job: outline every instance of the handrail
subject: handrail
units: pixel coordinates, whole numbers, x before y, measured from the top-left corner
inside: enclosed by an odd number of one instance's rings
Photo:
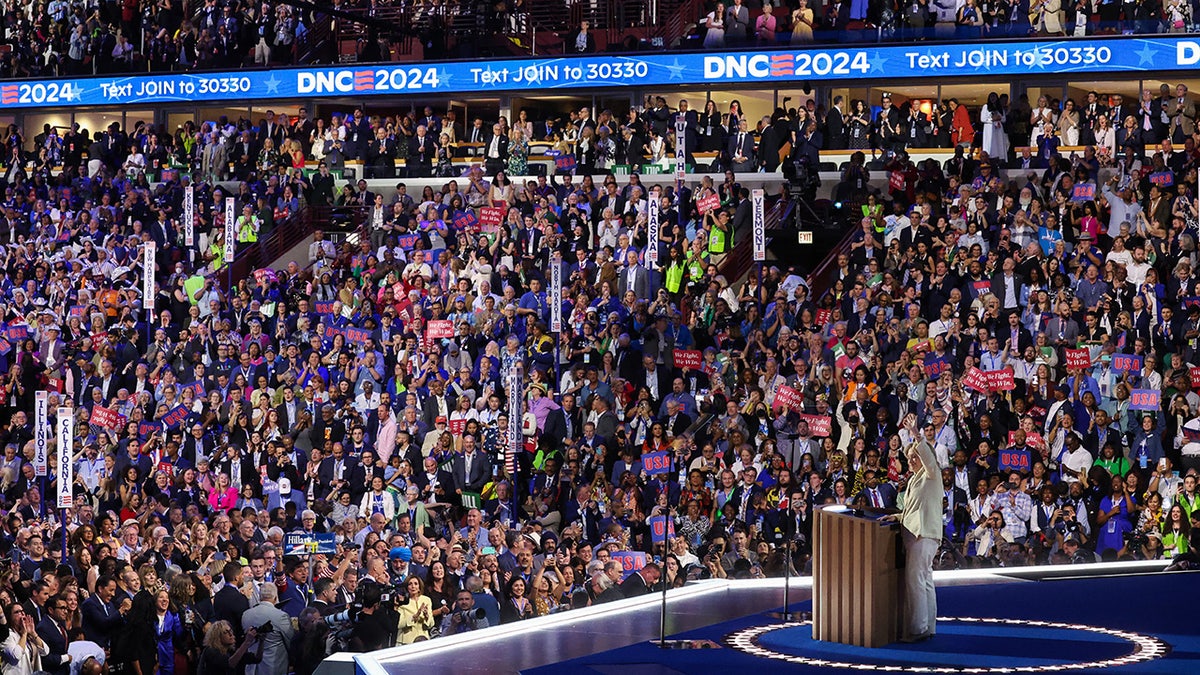
[[[753,237],[751,232],[745,232],[718,268],[719,272],[731,286],[736,283],[753,268]],[[790,200],[780,199],[764,212],[764,229],[768,231],[778,228],[783,215],[789,208]]]
[[[279,223],[263,238],[237,255],[231,265],[231,269],[217,276],[224,285],[231,279],[235,281],[250,277],[254,270],[271,264],[319,228],[327,228],[333,223],[335,214],[340,212],[349,214],[349,231],[357,230],[365,220],[366,207],[343,207],[308,205],[289,218]]]
[[[850,226],[842,238],[829,252],[808,277],[809,297],[815,299],[822,297],[832,286],[832,276],[837,271],[836,261],[838,256],[849,251],[853,238],[858,229]]]

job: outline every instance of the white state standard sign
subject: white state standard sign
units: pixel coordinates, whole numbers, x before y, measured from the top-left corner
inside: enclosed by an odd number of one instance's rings
[[[225,203],[225,261],[230,264],[234,261],[236,248],[235,235],[235,220],[236,218],[234,200],[231,196],[225,196]]]
[[[682,181],[686,174],[686,119],[677,119],[675,128],[676,130],[676,168],[676,179]]]
[[[763,190],[757,189],[752,191],[753,225],[753,260],[756,262],[762,262],[766,260],[765,237],[765,226],[764,195]]]
[[[156,292],[154,283],[155,269],[156,245],[155,241],[149,241],[144,244],[143,271],[143,303],[146,309],[151,311],[155,310],[155,306]]]
[[[194,210],[195,206],[194,201],[194,186],[188,185],[184,190],[183,213],[183,222],[185,234],[185,245],[189,247],[194,246],[194,224],[195,214]]]
[[[67,407],[58,407],[57,412],[58,436],[57,507],[61,509],[73,507],[73,460],[72,409]]]
[[[658,241],[660,237],[660,208],[657,192],[651,192],[648,204],[647,230],[648,246],[646,253],[647,261],[656,264],[658,263]]]
[[[553,258],[551,264],[551,271],[550,295],[551,307],[551,330],[554,332],[560,332],[562,328],[562,261],[560,256],[556,254]]]
[[[49,440],[48,417],[48,391],[38,391],[35,395],[35,434],[34,463],[36,476],[43,477],[48,474],[48,444]]]

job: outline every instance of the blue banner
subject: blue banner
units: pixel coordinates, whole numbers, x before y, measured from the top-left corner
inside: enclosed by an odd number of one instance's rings
[[[1153,412],[1159,411],[1161,407],[1160,400],[1160,391],[1153,389],[1134,389],[1130,395],[1130,399],[1129,410]]]
[[[310,68],[32,80],[0,85],[0,101],[7,109],[72,105],[87,106],[182,102],[236,101],[409,94],[418,95],[606,87],[654,87],[717,84],[783,84],[815,79],[822,81],[940,77],[1009,76],[1035,74],[1103,74],[1189,70],[1200,65],[1200,40],[1193,37],[1157,36],[958,44],[827,47],[729,53],[697,53],[538,58],[509,60]]]
[[[672,455],[671,451],[660,451],[656,452],[643,454],[641,459],[643,467],[647,474],[652,476],[671,472],[672,466]]]
[[[284,555],[295,555],[322,554],[331,555],[336,553],[336,537],[334,533],[316,533],[295,532],[286,534],[285,540]]]
[[[648,520],[651,530],[651,539],[653,544],[666,543],[668,538],[674,538],[675,534],[673,522],[666,516],[654,516]]]

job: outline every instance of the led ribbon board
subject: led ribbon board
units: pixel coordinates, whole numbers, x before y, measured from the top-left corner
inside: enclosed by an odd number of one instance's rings
[[[1181,36],[1074,39],[1058,41],[1005,41],[934,45],[914,44],[842,46],[721,53],[652,54],[621,56],[556,57],[525,59],[368,66],[360,65],[330,67],[32,80],[0,84],[0,100],[6,108],[31,108],[68,105],[88,106],[274,100],[278,99],[481,93],[623,87],[662,88],[680,86],[747,84],[770,86],[802,82],[916,78],[1086,74],[1091,75],[1184,70],[1200,66],[1200,40]]]

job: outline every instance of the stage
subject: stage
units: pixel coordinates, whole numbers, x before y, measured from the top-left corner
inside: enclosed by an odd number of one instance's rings
[[[746,671],[823,673],[852,672],[1005,673],[1098,672],[1183,674],[1200,672],[1200,622],[1194,610],[1200,595],[1200,572],[1159,573],[1163,563],[1145,563],[937,572],[939,615],[938,635],[918,644],[894,644],[871,650],[812,640],[810,625],[800,619],[785,623],[779,612],[783,595],[783,580],[703,582],[668,594],[668,639],[693,646],[687,649],[661,649],[657,643],[661,595],[648,596],[376,653],[332,656],[318,673],[348,673],[350,668],[363,675],[410,672],[416,667],[423,673],[523,673],[527,675],[664,675]],[[811,611],[810,580],[792,579],[790,599],[793,612]]]

